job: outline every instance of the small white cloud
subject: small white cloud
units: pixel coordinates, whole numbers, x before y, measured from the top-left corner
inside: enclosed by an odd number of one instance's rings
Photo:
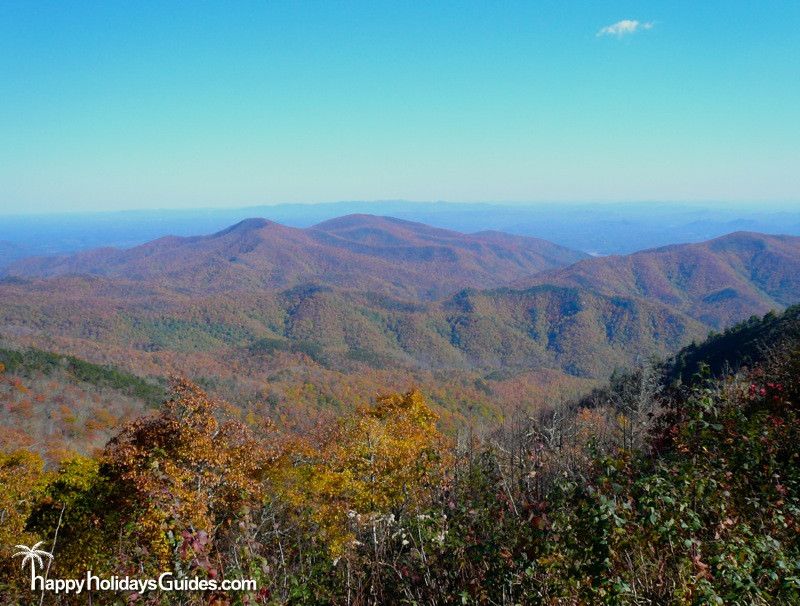
[[[641,22],[637,20],[633,20],[625,19],[608,26],[602,28],[597,34],[598,37],[605,36],[613,36],[620,37],[634,33],[640,30],[651,30],[654,26],[654,22]]]

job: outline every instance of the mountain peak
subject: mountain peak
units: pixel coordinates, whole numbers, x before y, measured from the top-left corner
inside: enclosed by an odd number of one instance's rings
[[[263,218],[247,218],[231,226],[213,234],[213,236],[222,236],[231,233],[241,233],[255,231],[270,225],[274,224],[273,222]]]
[[[200,292],[239,289],[287,288],[309,282],[390,293],[396,295],[429,298],[445,295],[464,287],[499,287],[524,276],[570,264],[585,255],[541,241],[520,236],[489,239],[389,217],[359,214],[333,219],[307,229],[289,227],[261,218],[246,219],[212,235],[162,239],[122,251],[88,252],[70,257],[31,260],[14,263],[8,274],[24,276],[51,276],[69,274],[89,274],[149,281],[169,280],[185,289]]]

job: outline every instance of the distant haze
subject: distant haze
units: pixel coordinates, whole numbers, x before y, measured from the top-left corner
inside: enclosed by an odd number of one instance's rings
[[[288,226],[305,227],[347,214],[363,213],[400,218],[467,233],[492,230],[541,238],[569,248],[595,255],[622,254],[675,243],[698,242],[736,231],[754,231],[773,234],[800,235],[800,205],[753,205],[662,203],[492,205],[433,202],[380,201],[376,202],[342,202],[323,204],[289,204],[231,209],[165,210],[37,215],[7,215],[0,219],[0,267],[22,257],[70,252],[103,246],[126,248],[167,235],[185,236],[211,234],[246,218],[265,218]]]

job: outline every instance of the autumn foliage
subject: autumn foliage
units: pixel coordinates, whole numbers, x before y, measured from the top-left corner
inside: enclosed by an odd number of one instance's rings
[[[218,525],[228,525],[247,507],[259,502],[261,491],[261,478],[271,458],[243,423],[224,418],[224,408],[212,400],[201,390],[184,379],[174,383],[174,397],[167,401],[160,415],[135,421],[110,442],[102,457],[103,475],[115,488],[109,496],[111,507],[128,521],[135,521],[136,529],[131,538],[143,552],[154,554],[162,566],[175,558],[185,540],[184,533],[211,537]]]
[[[361,525],[367,525],[386,515],[401,516],[420,511],[428,505],[435,491],[444,479],[449,457],[446,440],[436,428],[436,417],[417,389],[404,394],[392,394],[379,397],[374,405],[360,409],[357,413],[343,419],[327,433],[319,447],[302,449],[307,460],[290,465],[282,471],[285,496],[317,527],[320,537],[334,558],[350,553]]]
[[[2,540],[46,540],[55,553],[52,575],[69,578],[89,569],[108,575],[150,576],[166,569],[181,577],[258,580],[258,591],[92,595],[92,604],[228,604],[315,605],[450,604],[491,605],[798,604],[800,590],[800,335],[785,323],[768,346],[748,349],[748,365],[717,377],[705,366],[689,380],[678,380],[668,363],[615,374],[610,383],[582,399],[511,419],[491,434],[462,433],[452,439],[439,432],[437,416],[419,391],[388,394],[329,421],[309,425],[305,433],[289,432],[248,416],[185,380],[174,381],[173,394],[157,413],[128,423],[96,457],[70,455],[49,468],[38,455],[18,450],[0,456]],[[6,565],[0,599],[2,605],[31,603],[23,574]],[[85,596],[60,596],[53,603],[84,604]],[[751,322],[742,333],[751,338],[756,326]]]

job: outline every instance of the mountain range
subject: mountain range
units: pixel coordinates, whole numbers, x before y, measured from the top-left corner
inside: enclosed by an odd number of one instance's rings
[[[210,236],[188,237],[166,237],[126,250],[102,248],[66,256],[30,258],[13,264],[6,270],[6,275],[48,277],[75,274],[84,274],[156,283],[201,293],[253,289],[280,289],[310,283],[431,299],[465,287],[493,287],[547,269],[564,266],[589,256],[539,239],[494,232],[464,234],[392,218],[352,215],[327,221],[306,229],[288,227],[263,219],[247,219]]]
[[[103,247],[128,248],[151,241],[164,235],[191,236],[214,233],[247,218],[262,217],[286,226],[306,228],[325,221],[352,214],[384,215],[466,233],[489,229],[519,235],[542,238],[568,248],[594,254],[625,254],[680,242],[699,242],[737,231],[800,235],[800,204],[762,204],[639,202],[617,203],[469,203],[393,200],[331,202],[312,204],[280,204],[238,208],[209,208],[120,211],[0,216],[0,240],[23,248],[25,256],[63,254]],[[0,254],[0,268],[7,266],[12,260]]]
[[[754,314],[762,314],[771,309],[779,309],[800,301],[800,238],[791,236],[776,236],[745,232],[738,232],[697,244],[673,245],[623,256],[612,256],[588,259],[560,269],[542,272],[514,282],[515,289],[545,284],[573,287],[614,296],[636,297],[665,304],[715,328],[721,328]]]
[[[0,284],[0,334],[4,341],[77,355],[96,363],[112,363],[145,376],[184,373],[227,395],[280,402],[288,393],[304,393],[311,405],[345,407],[363,399],[365,390],[385,388],[388,375],[431,387],[433,402],[457,415],[492,405],[502,410],[536,400],[542,390],[570,392],[607,377],[613,368],[672,353],[712,331],[800,300],[800,238],[739,232],[701,243],[673,245],[622,256],[591,257],[542,240],[493,232],[465,234],[386,217],[351,214],[302,230],[259,219],[250,219],[207,237],[166,237],[128,250],[99,249],[68,256],[23,259],[11,264]]]

